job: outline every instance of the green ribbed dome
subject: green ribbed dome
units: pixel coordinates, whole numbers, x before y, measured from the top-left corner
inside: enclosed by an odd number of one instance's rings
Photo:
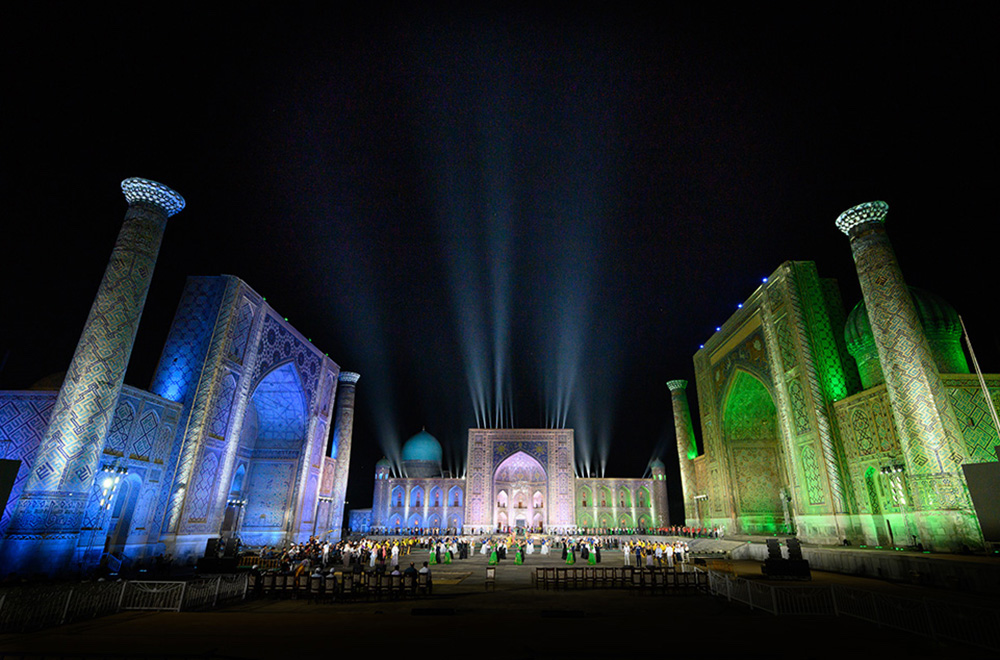
[[[960,344],[961,325],[957,311],[941,296],[913,287],[909,287],[918,318],[923,328],[939,371],[943,373],[969,373],[968,365]],[[884,381],[865,303],[863,298],[848,315],[845,326],[845,338],[848,351],[857,362],[863,385],[866,389]]]

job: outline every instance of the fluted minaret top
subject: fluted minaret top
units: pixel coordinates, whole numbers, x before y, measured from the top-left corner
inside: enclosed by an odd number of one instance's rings
[[[665,383],[671,391],[681,390],[685,390],[687,386],[688,382],[685,380],[672,380]]]
[[[360,374],[353,372],[344,372],[340,372],[338,380],[343,383],[356,384],[360,378]]]
[[[186,202],[182,196],[163,184],[151,180],[135,177],[122,180],[121,188],[129,204],[144,203],[156,206],[163,210],[168,218],[180,212],[185,206]]]
[[[883,201],[872,201],[855,206],[843,212],[837,219],[835,225],[846,235],[850,235],[852,229],[857,226],[868,223],[883,223],[888,211],[888,204]]]

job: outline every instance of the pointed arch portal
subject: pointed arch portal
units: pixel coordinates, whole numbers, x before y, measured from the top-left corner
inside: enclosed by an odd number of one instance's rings
[[[520,528],[544,529],[547,517],[548,478],[545,469],[538,460],[523,452],[517,452],[508,457],[497,466],[493,476],[493,492],[498,495],[502,492],[506,497],[494,497],[494,525],[504,528],[511,524]]]

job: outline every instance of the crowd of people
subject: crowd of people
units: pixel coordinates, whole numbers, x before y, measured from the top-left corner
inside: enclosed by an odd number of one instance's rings
[[[486,558],[490,566],[512,558],[514,565],[523,565],[534,553],[544,557],[558,552],[568,566],[580,561],[590,565],[601,563],[602,553],[608,550],[621,550],[624,566],[649,567],[672,567],[687,560],[689,552],[688,542],[678,539],[672,541],[626,536],[554,536],[508,533],[473,536],[403,536],[350,538],[334,543],[313,537],[302,543],[294,543],[282,549],[271,547],[263,548],[254,554],[262,559],[278,559],[278,570],[297,575],[321,575],[339,570],[353,573],[410,574],[430,571],[430,566],[443,565],[467,559],[477,551]],[[680,536],[685,528],[679,528],[673,536]]]

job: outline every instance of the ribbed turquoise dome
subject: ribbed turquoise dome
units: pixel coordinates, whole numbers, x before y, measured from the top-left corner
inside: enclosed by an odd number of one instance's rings
[[[650,464],[650,469],[665,469],[665,464],[659,458],[655,458]]]
[[[436,438],[424,430],[413,436],[404,443],[402,450],[402,459],[404,462],[411,461],[421,461],[437,463],[441,463],[443,457],[443,453],[441,445]]]
[[[392,464],[388,458],[384,457],[375,463],[376,468],[383,467],[387,467],[391,468]]]

